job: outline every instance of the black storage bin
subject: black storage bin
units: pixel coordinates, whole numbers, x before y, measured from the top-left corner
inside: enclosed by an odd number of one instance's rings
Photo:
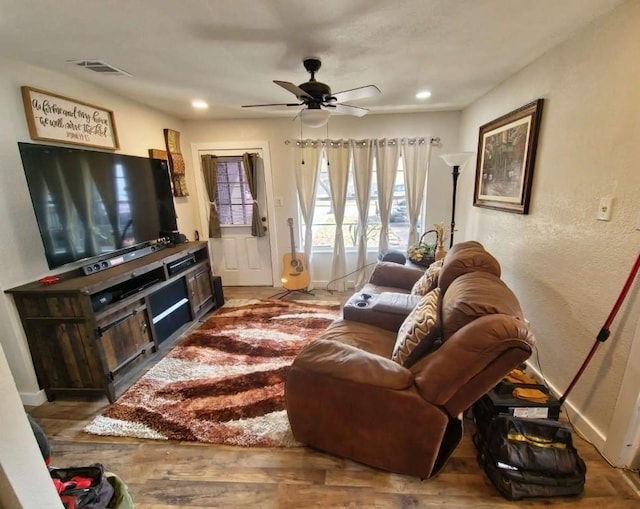
[[[493,419],[498,416],[511,416],[519,418],[559,420],[561,403],[551,394],[546,386],[540,384],[532,385],[501,382],[473,405],[472,412],[478,434],[483,434]],[[542,403],[515,398],[511,394],[516,387],[535,388],[548,395],[549,399],[546,403]]]

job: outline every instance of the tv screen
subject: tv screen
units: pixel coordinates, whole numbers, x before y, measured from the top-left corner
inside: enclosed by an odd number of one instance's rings
[[[160,232],[178,230],[169,174],[166,161],[128,155],[19,142],[19,148],[28,185],[49,268],[54,268],[80,260],[131,250],[161,237]]]

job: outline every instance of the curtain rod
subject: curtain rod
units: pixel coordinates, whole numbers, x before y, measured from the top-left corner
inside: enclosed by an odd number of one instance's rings
[[[389,139],[382,138],[373,140],[369,139],[360,140],[329,140],[329,144],[332,146],[337,146],[341,144],[347,144],[352,141],[358,146],[363,146],[370,141],[376,141],[382,145],[390,145],[392,146],[397,144],[404,145],[405,143],[410,145],[419,144],[424,144],[428,141],[431,145],[440,146],[441,141],[440,137],[432,137],[428,138],[411,138]],[[318,139],[314,140],[308,139],[303,140],[285,140],[285,145],[308,146],[321,145],[327,145],[327,140],[323,139]]]

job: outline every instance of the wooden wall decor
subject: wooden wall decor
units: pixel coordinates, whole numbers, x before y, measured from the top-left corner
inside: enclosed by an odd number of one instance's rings
[[[34,88],[23,86],[21,90],[30,135],[33,140],[50,141],[111,150],[117,150],[119,145],[113,112],[104,108]]]
[[[159,159],[163,160],[168,161],[168,154],[165,150],[155,149],[149,149],[149,157],[155,159]]]
[[[180,145],[180,132],[169,129],[164,129],[164,133],[172,181],[174,196],[179,197],[189,196],[188,188],[186,184],[185,165],[181,152]]]

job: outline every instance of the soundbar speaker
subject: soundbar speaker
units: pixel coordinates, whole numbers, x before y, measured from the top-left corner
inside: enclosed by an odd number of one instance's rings
[[[168,246],[164,243],[154,243],[147,246],[135,248],[122,254],[119,254],[109,259],[99,260],[82,267],[83,275],[89,275],[101,271],[150,254],[165,248]]]

